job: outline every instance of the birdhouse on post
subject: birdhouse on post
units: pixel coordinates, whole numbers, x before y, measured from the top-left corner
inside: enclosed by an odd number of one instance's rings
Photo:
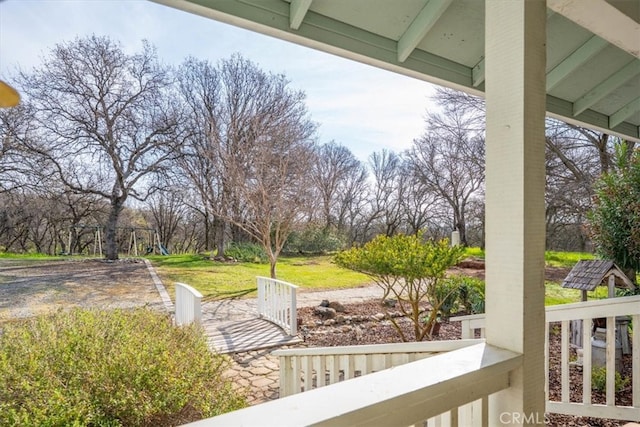
[[[608,290],[607,295],[609,299],[615,297],[615,288],[631,290],[636,288],[633,283],[626,275],[613,261],[603,260],[582,260],[577,263],[562,283],[562,288],[579,289],[582,293],[582,301],[587,301],[587,292],[596,290],[597,286],[607,286]],[[617,317],[616,322],[616,353],[629,354],[631,350],[628,337],[628,328],[629,318]],[[606,329],[606,322],[602,319],[594,319],[593,332],[594,365],[596,365],[598,351],[604,348],[604,345],[597,345],[602,341],[601,337]],[[571,334],[570,343],[577,348],[583,348],[582,320],[573,320],[570,325]]]

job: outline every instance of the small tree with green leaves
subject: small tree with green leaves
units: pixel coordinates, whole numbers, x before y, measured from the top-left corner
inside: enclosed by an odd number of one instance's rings
[[[452,293],[456,292],[456,287],[449,287],[444,293],[442,290],[446,269],[460,261],[464,253],[463,247],[450,247],[448,240],[428,241],[420,235],[396,235],[391,237],[380,235],[360,248],[353,248],[337,254],[334,260],[338,265],[369,275],[383,291],[382,300],[393,298],[398,301],[399,310],[412,321],[414,330],[414,341],[421,341],[426,338],[431,339],[431,333],[441,308]],[[409,341],[407,336],[395,319],[387,315],[403,341]],[[429,302],[431,309],[425,317],[420,304],[425,301]]]
[[[598,254],[603,257],[614,260],[618,266],[625,270],[632,281],[636,280],[636,272],[640,271],[640,149],[630,153],[627,144],[622,143],[616,147],[616,169],[602,175],[596,185],[593,208],[589,215],[591,236],[595,244]]]

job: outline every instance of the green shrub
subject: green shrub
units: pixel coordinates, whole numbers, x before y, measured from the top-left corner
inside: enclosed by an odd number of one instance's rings
[[[392,298],[397,300],[399,310],[410,319],[413,325],[413,339],[418,342],[426,338],[431,339],[431,332],[444,303],[448,301],[450,295],[457,293],[457,289],[446,285],[446,272],[448,268],[458,263],[464,255],[464,248],[460,246],[450,247],[448,240],[433,241],[424,239],[424,234],[406,235],[399,234],[391,237],[381,235],[359,248],[353,248],[339,253],[333,258],[337,265],[363,273],[369,276],[383,291],[382,298]],[[391,322],[403,341],[408,341],[409,337],[392,317]],[[427,317],[421,316],[421,306],[422,302],[428,302],[432,308]]]
[[[301,232],[292,232],[288,238],[285,246],[283,250],[286,253],[295,254],[299,253],[312,254],[324,254],[338,251],[345,247],[345,243],[343,238],[337,234],[319,227],[309,227]]]
[[[592,389],[602,392],[606,391],[606,367],[599,367],[597,368],[592,368]],[[620,392],[627,386],[629,382],[629,378],[625,378],[623,379],[620,372],[615,371],[615,392]]]
[[[485,282],[480,279],[464,276],[453,276],[448,280],[455,281],[458,285],[458,301],[459,305],[463,306],[465,311],[469,314],[475,314],[484,313],[485,309]]]
[[[175,425],[236,409],[245,405],[244,400],[222,376],[228,360],[210,352],[201,330],[194,326],[176,328],[167,316],[145,308],[133,310],[74,310],[3,325],[3,332],[0,336],[0,425],[97,426]]]
[[[434,289],[435,299],[440,302],[440,308],[439,313],[445,321],[454,313],[458,311],[460,304],[459,300],[460,282],[455,275],[455,277],[445,278],[440,285]]]
[[[225,255],[233,258],[241,262],[259,263],[260,264],[268,262],[268,258],[264,249],[261,245],[253,243],[241,242],[237,243],[232,241],[225,250]]]
[[[608,172],[601,175],[594,186],[595,193],[592,210],[588,213],[590,237],[595,245],[596,251],[602,258],[614,260],[618,266],[622,268],[632,281],[636,278],[636,272],[640,271],[640,214],[640,151],[625,142],[615,145],[614,166]]]

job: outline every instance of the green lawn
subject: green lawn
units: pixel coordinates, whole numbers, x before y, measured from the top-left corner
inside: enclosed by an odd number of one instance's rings
[[[193,286],[206,296],[213,297],[221,297],[226,295],[255,296],[256,276],[269,276],[269,264],[241,263],[221,263],[212,261],[201,255],[187,255],[153,256],[149,257],[170,294],[174,295],[174,282],[183,282]],[[341,268],[331,262],[331,256],[310,256],[306,257],[280,257],[277,267],[278,278],[299,286],[303,289],[324,289],[353,287],[371,283],[370,279],[365,275]],[[552,305],[580,301],[580,292],[576,290],[563,289],[559,283],[547,282],[545,286],[545,305]],[[580,259],[593,259],[593,255],[588,253],[547,251],[545,257],[547,265],[557,267],[571,267]],[[0,259],[37,260],[50,260],[68,258],[64,257],[35,254],[18,255],[14,254],[0,253]],[[484,252],[478,248],[467,248],[467,256],[484,257]],[[588,295],[590,299],[606,297],[606,290],[603,286],[597,293]]]
[[[465,250],[465,254],[467,257],[471,257],[480,258],[484,259],[485,255],[485,250],[478,247],[466,247]]]
[[[571,267],[581,260],[587,260],[595,258],[594,254],[582,252],[571,252],[545,251],[545,262],[547,266],[558,267]],[[466,256],[470,257],[483,258],[485,257],[485,251],[477,247],[466,247],[465,252]]]
[[[545,251],[545,261],[548,266],[559,267],[573,267],[578,261],[583,260],[590,260],[595,258],[594,254],[589,253],[579,252],[567,252],[549,251]]]
[[[256,276],[269,276],[269,264],[241,263],[222,263],[209,260],[200,255],[172,255],[170,256],[155,256],[149,257],[170,294],[174,295],[174,282],[181,282],[191,285],[207,296],[218,296],[235,294],[255,296]],[[341,268],[332,263],[330,256],[315,256],[313,257],[281,257],[278,262],[277,269],[278,278],[296,285],[304,289],[318,289],[347,288],[366,284],[372,281],[365,275]]]
[[[579,302],[581,299],[581,291],[574,289],[566,289],[561,287],[560,283],[546,282],[545,285],[545,306]],[[608,290],[606,286],[601,286],[592,292],[588,292],[588,300],[601,299],[607,298]]]
[[[545,306],[578,302],[580,301],[581,293],[579,290],[569,289],[562,288],[559,283],[551,282],[545,282]]]
[[[221,263],[212,261],[200,255],[151,256],[150,258],[171,295],[174,295],[174,282],[183,282],[193,286],[207,296],[243,295],[255,296],[255,280],[256,276],[269,276],[269,264],[239,263]],[[367,276],[341,268],[332,263],[330,256],[280,257],[277,268],[279,279],[295,284],[304,289],[322,289],[354,287],[372,282]],[[545,305],[552,305],[580,301],[580,291],[562,288],[559,283],[547,282],[545,286]],[[591,254],[567,252],[547,252],[546,257],[548,265],[569,267],[579,260],[593,258]],[[477,248],[469,248],[466,254],[470,256],[482,256],[483,252]],[[597,296],[589,294],[590,298]]]
[[[54,256],[45,254],[33,253],[20,254],[4,252],[0,252],[0,259],[5,259],[28,260],[55,260],[69,258],[65,256]]]

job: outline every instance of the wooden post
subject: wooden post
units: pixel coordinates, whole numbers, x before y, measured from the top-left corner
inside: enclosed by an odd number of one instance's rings
[[[544,389],[544,256],[545,234],[544,211],[545,163],[545,123],[546,1],[514,1],[486,0],[485,18],[486,74],[486,228],[487,235],[486,254],[486,335],[488,344],[524,354],[523,365],[511,373],[510,388],[489,397],[489,425],[499,425],[507,418],[514,424],[534,425],[544,421],[545,406]]]
[[[609,277],[608,278],[608,298],[614,298],[615,296],[615,275],[610,273]]]

